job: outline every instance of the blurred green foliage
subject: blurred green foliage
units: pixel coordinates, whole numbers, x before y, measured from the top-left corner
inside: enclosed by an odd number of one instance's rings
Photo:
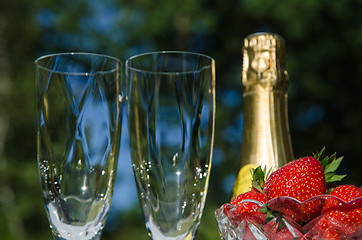
[[[356,0],[339,1],[335,0],[271,0],[267,1],[259,0],[173,0],[111,0],[103,1],[69,0],[59,1],[41,0],[37,1],[14,0],[0,2],[0,226],[1,240],[33,240],[52,239],[44,209],[37,172],[33,106],[34,92],[34,59],[43,54],[66,51],[89,51],[113,55],[124,60],[134,54],[158,50],[182,50],[202,52],[211,56],[216,60],[217,72],[217,110],[214,160],[208,197],[197,239],[219,239],[213,211],[229,199],[240,153],[242,119],[241,66],[242,62],[241,49],[243,38],[248,34],[260,31],[276,32],[285,38],[287,45],[287,68],[290,76],[289,97],[289,114],[290,128],[295,156],[300,157],[318,151],[325,145],[328,154],[335,152],[345,156],[340,172],[349,174],[344,182],[361,186],[362,126],[362,106],[361,102],[362,78],[362,1]],[[107,223],[102,239],[148,239],[139,207],[136,202],[128,211],[121,211]]]

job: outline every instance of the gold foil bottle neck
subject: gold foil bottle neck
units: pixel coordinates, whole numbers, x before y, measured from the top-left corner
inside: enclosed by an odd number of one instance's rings
[[[267,90],[275,91],[274,90],[286,91],[288,84],[288,75],[286,69],[285,59],[286,51],[284,39],[278,35],[273,33],[256,33],[248,36],[244,39],[243,54],[243,66],[242,81],[245,94],[255,91],[261,87]]]

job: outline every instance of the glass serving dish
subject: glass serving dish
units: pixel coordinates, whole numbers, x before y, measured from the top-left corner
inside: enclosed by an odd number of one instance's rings
[[[250,199],[242,201],[238,204],[249,203],[255,204],[255,207],[268,208],[271,214],[246,214],[241,216],[235,212],[237,207],[229,203],[224,204],[218,209],[215,212],[219,232],[222,240],[255,240],[273,240],[316,239],[320,240],[327,239],[362,239],[362,197],[360,197],[348,202],[343,201],[339,198],[329,195],[322,195],[311,198],[303,203],[293,198],[287,197],[279,197],[272,199],[265,204]],[[348,230],[330,219],[327,215],[333,211],[337,211],[344,216],[352,211],[357,212],[357,224],[353,224]],[[303,209],[311,207],[319,209],[315,217],[308,221],[301,224],[293,220],[293,216],[303,214]]]

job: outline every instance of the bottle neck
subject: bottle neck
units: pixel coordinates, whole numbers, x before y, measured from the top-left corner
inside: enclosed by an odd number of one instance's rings
[[[241,158],[241,164],[250,163],[262,163],[268,168],[275,166],[282,166],[294,159],[289,131],[287,107],[287,96],[286,92],[280,91],[272,91],[261,88],[255,91],[249,91],[244,94],[244,121]]]

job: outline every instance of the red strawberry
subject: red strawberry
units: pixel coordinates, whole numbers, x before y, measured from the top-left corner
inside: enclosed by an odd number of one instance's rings
[[[253,188],[249,191],[239,195],[232,200],[231,203],[232,204],[237,207],[237,211],[239,214],[254,213],[258,212],[259,206],[255,203],[240,203],[241,201],[249,199],[255,200],[263,204],[265,204],[266,200],[265,195],[259,191]]]
[[[362,199],[362,193],[357,186],[349,185],[341,185],[334,189],[329,195],[335,196],[341,199],[346,203],[343,203],[337,200],[333,199],[328,199],[324,208],[323,207],[323,212],[330,222],[335,226],[342,230],[346,234],[351,237],[357,237],[356,239],[362,239],[362,201],[357,201]],[[353,202],[354,204],[347,203],[349,202],[358,198],[361,198]]]
[[[338,240],[347,239],[347,236],[340,229],[335,226],[324,216],[323,215],[305,235],[306,239],[318,240],[323,239]]]
[[[271,174],[264,186],[264,192],[268,201],[274,198],[282,196],[291,197],[303,202],[314,196],[325,194],[326,190],[325,175],[321,163],[316,158],[310,157],[304,157],[289,163]],[[304,204],[299,211],[292,212],[290,216],[292,219],[298,222],[305,222],[319,215],[322,208],[322,203],[318,204],[312,203],[314,204]]]
[[[322,151],[314,155],[316,157],[304,157],[291,162],[272,173],[265,183],[263,190],[266,196],[267,201],[271,200],[271,199],[283,196],[294,198],[301,202],[303,202],[315,196],[326,194],[327,187],[326,183],[341,180],[344,176],[335,175],[334,172],[338,167],[343,157],[336,159],[336,153],[329,157],[325,157],[321,162],[319,160],[323,154],[324,150],[323,147]],[[300,205],[295,201],[288,199],[282,199],[279,201],[275,201],[275,206],[269,205],[268,207],[272,209],[286,214],[295,221],[302,223],[306,222],[320,215],[323,205],[323,200],[314,200],[301,205]]]
[[[262,224],[264,223],[266,218],[266,214],[258,211],[261,207],[256,203],[250,201],[248,202],[241,202],[244,200],[255,200],[262,204],[266,204],[266,199],[264,194],[254,188],[251,188],[253,189],[249,191],[239,195],[232,200],[231,202],[235,207],[236,205],[236,210],[233,212],[242,219],[247,218],[247,219],[252,221],[257,224]]]
[[[277,231],[272,232],[268,237],[268,239],[277,240],[287,240],[300,239],[301,234],[298,230],[294,229],[292,231],[287,228],[289,227],[284,226],[284,227]],[[292,232],[297,233],[298,237],[293,236]]]
[[[338,199],[332,198],[328,198],[322,212],[323,214],[332,210],[340,210],[346,207],[347,204],[342,204],[344,203],[338,200],[339,198],[340,199],[347,203],[357,198],[362,197],[362,193],[359,188],[353,185],[341,185],[332,190],[329,195],[337,197]],[[354,207],[353,205],[352,208]],[[352,209],[347,209],[350,210]]]
[[[266,213],[259,212],[258,210],[265,206],[259,206],[265,204],[266,202],[265,196],[262,191],[262,187],[264,183],[264,173],[260,167],[256,168],[258,169],[254,169],[252,173],[253,185],[252,189],[249,191],[241,194],[232,199],[231,204],[223,204],[223,210],[224,214],[228,217],[229,221],[235,226],[237,226],[244,220],[248,220],[258,225],[264,224],[266,219]]]

